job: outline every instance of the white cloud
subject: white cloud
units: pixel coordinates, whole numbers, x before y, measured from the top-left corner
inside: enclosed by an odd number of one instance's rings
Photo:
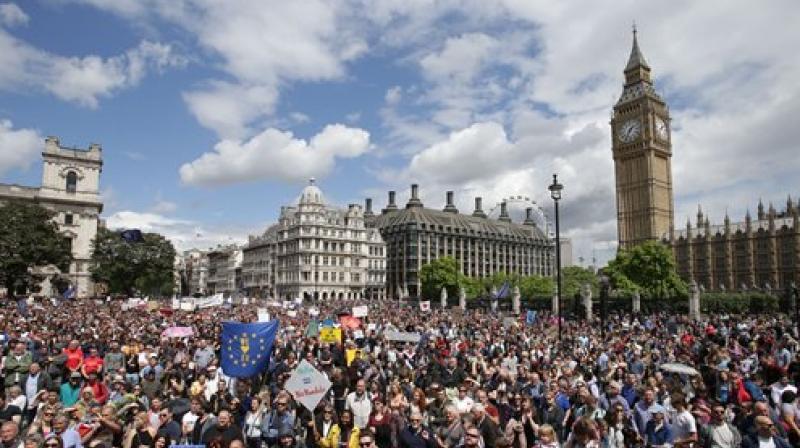
[[[482,33],[469,33],[453,38],[447,38],[441,51],[437,53],[431,53],[422,58],[419,63],[425,75],[438,81],[444,79],[450,80],[457,79],[470,80],[480,72],[486,61],[493,57],[498,43],[495,39]]]
[[[273,111],[277,102],[278,92],[272,85],[251,85],[247,86],[226,82],[212,82],[207,88],[183,93],[183,96],[191,111],[202,125],[213,130],[223,139],[237,139],[246,137],[250,132],[247,124],[258,118]]]
[[[388,89],[385,95],[385,101],[387,105],[391,106],[395,105],[401,101],[402,97],[402,86],[393,86]]]
[[[258,180],[275,180],[293,181],[302,180],[312,177],[321,177],[330,172],[337,158],[353,158],[364,154],[369,148],[369,133],[361,129],[347,127],[341,124],[327,125],[323,130],[308,141],[295,138],[292,133],[270,128],[246,141],[224,140],[216,145],[213,152],[207,152],[197,159],[180,167],[181,182],[194,185],[217,185]]]
[[[0,5],[0,25],[11,27],[19,25],[26,25],[29,21],[29,17],[19,6],[14,3],[4,3]]]
[[[294,122],[299,124],[306,123],[310,121],[310,117],[307,115],[303,113],[299,112],[292,112],[291,114],[290,112],[290,117]]]
[[[129,210],[123,210],[113,214],[106,219],[106,226],[111,229],[138,229],[144,232],[152,232],[161,234],[171,241],[177,250],[181,251],[193,248],[208,249],[219,244],[242,243],[246,240],[248,233],[256,229],[240,228],[233,226],[202,224],[196,221],[167,216],[163,213],[149,212],[140,212]]]
[[[11,90],[29,87],[46,90],[63,100],[77,103],[87,107],[94,108],[98,106],[100,98],[110,96],[119,90],[137,85],[148,71],[160,71],[168,67],[184,65],[185,59],[175,54],[170,45],[146,41],[120,55],[108,58],[91,55],[79,57],[64,57],[41,50],[15,38],[0,28],[0,89]]]
[[[44,138],[35,130],[26,128],[22,129],[14,129],[12,121],[7,120],[0,120],[0,176],[12,169],[18,168],[27,169],[37,158],[43,147],[43,142]]]

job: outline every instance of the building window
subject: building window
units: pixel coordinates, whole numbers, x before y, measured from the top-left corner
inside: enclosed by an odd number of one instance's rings
[[[66,191],[69,193],[74,193],[76,192],[77,180],[77,174],[73,171],[69,171],[66,176]]]
[[[64,224],[67,225],[72,225],[73,223],[73,215],[69,213],[66,213],[64,219]]]

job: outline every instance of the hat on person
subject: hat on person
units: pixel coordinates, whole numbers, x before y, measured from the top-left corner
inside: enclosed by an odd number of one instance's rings
[[[652,414],[666,414],[666,410],[663,406],[656,404],[652,406],[647,410]]]
[[[124,379],[121,375],[115,375],[113,378],[112,382],[113,384],[122,383],[124,384],[126,382]]]
[[[82,377],[81,373],[76,371],[70,374],[70,378],[73,379],[81,379]]]

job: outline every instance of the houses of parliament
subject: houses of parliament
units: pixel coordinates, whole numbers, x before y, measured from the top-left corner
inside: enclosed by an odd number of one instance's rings
[[[646,241],[662,241],[672,248],[680,276],[687,282],[694,281],[704,290],[766,290],[785,289],[793,283],[800,284],[800,204],[788,199],[784,210],[777,211],[771,203],[767,211],[760,201],[755,220],[748,211],[742,222],[732,222],[726,214],[722,224],[713,225],[699,207],[695,226],[688,221],[683,229],[675,229],[671,162],[672,152],[669,106],[654,89],[650,68],[639,47],[634,29],[632,50],[624,71],[625,81],[622,93],[614,108],[611,120],[612,148],[615,170],[618,238],[620,248],[628,248]]]

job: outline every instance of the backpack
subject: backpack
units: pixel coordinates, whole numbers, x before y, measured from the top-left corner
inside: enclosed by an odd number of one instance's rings
[[[750,381],[744,381],[744,387],[748,394],[752,397],[753,401],[766,401],[766,398],[761,388],[757,386],[754,382]]]

